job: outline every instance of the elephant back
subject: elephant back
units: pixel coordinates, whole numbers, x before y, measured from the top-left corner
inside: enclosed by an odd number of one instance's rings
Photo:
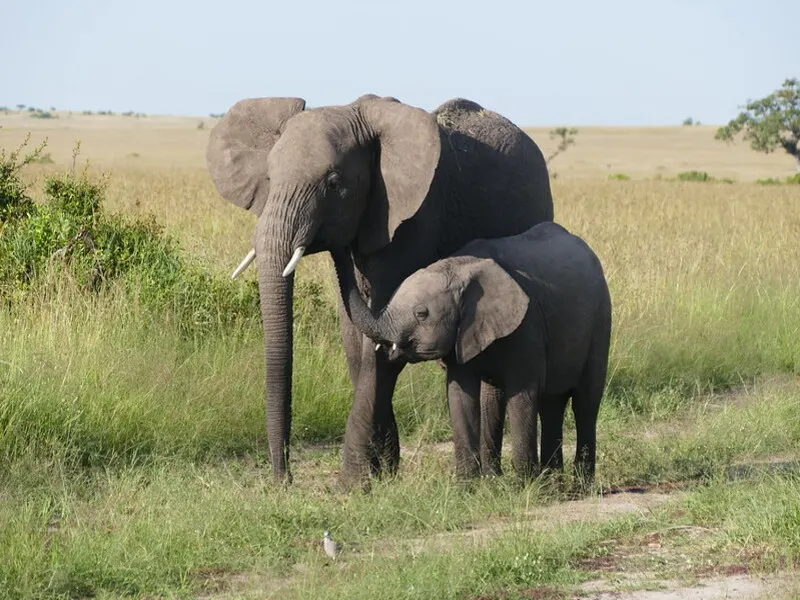
[[[507,210],[516,215],[513,219],[498,216],[497,229],[491,226],[494,220],[491,214],[487,224],[490,230],[484,233],[488,237],[518,234],[539,222],[553,220],[553,204],[548,171],[542,151],[531,137],[509,119],[470,100],[457,97],[444,103],[433,112],[441,131],[443,153],[448,151],[450,164],[447,170],[459,180],[449,182],[457,186],[459,182],[471,190],[481,190],[479,201],[495,206],[501,211]],[[472,206],[480,212],[480,208]]]

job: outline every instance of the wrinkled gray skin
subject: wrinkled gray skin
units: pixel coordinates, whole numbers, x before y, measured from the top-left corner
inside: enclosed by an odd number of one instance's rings
[[[455,254],[418,271],[405,280],[376,319],[348,281],[351,276],[342,268],[343,289],[347,290],[347,308],[357,326],[388,351],[390,360],[421,361],[443,359],[447,368],[448,396],[454,432],[457,472],[471,476],[487,458],[480,453],[493,452],[499,457],[504,414],[508,406],[513,439],[514,469],[525,478],[540,472],[537,451],[537,412],[542,416],[541,458],[543,466],[560,471],[563,467],[562,434],[565,406],[570,397],[577,427],[576,471],[584,483],[594,478],[596,446],[595,427],[606,378],[611,326],[611,303],[605,276],[599,260],[585,242],[554,222],[537,225],[523,234],[499,239],[472,241]],[[490,383],[503,393],[492,408],[481,401],[481,382]]]
[[[293,334],[293,271],[301,255],[327,250],[346,256],[361,292],[375,310],[380,310],[400,283],[414,271],[448,255],[472,239],[516,234],[539,222],[554,218],[548,173],[541,151],[527,135],[505,118],[465,99],[450,100],[431,113],[388,98],[366,95],[348,105],[306,109],[304,100],[296,98],[264,98],[243,100],[234,105],[212,131],[207,150],[207,167],[221,197],[257,215],[254,246],[266,347],[267,427],[273,475],[291,480],[289,468]],[[393,390],[404,363],[390,363],[348,320],[340,305],[342,336],[355,395],[344,438],[342,478],[345,485],[365,481],[365,475],[396,471],[399,460],[399,444],[392,404]]]

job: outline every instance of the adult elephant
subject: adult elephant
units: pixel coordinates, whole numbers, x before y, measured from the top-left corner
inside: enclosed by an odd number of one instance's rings
[[[548,174],[541,151],[527,135],[507,119],[468,100],[452,99],[430,113],[389,98],[366,95],[347,105],[305,109],[305,101],[298,98],[260,98],[238,101],[212,130],[207,150],[207,166],[221,197],[258,215],[253,250],[236,270],[235,277],[255,258],[266,343],[266,386],[267,428],[273,476],[290,480],[289,459],[293,337],[293,272],[303,255],[323,251],[347,253],[361,292],[373,310],[381,310],[400,283],[413,272],[453,252],[472,239],[513,235],[554,216]],[[399,461],[399,441],[391,399],[402,365],[391,364],[349,320],[340,299],[341,332],[355,394],[344,437],[342,478],[347,485],[361,481],[365,475],[396,471]]]

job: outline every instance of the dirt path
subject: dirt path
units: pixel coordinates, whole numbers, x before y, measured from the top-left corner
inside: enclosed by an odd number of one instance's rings
[[[706,579],[694,586],[684,586],[679,581],[647,581],[649,587],[659,587],[663,589],[654,589],[623,592],[608,589],[604,581],[591,582],[583,586],[585,594],[577,596],[575,600],[707,600],[730,599],[796,599],[800,594],[800,588],[796,580],[792,581],[790,575],[784,574],[777,576],[764,577],[747,575],[731,575]],[[633,580],[633,585],[641,585],[645,582]]]

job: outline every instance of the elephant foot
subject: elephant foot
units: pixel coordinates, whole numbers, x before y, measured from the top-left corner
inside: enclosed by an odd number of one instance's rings
[[[372,477],[359,473],[351,473],[343,469],[340,474],[337,483],[337,487],[338,491],[346,494],[357,493],[370,494],[372,487]]]
[[[390,478],[397,476],[399,469],[399,442],[392,443],[391,439],[380,444],[372,444],[368,450],[359,452],[344,450],[343,463],[339,478],[340,486],[349,491],[355,491],[359,489],[363,491],[370,491],[372,479]]]
[[[503,475],[503,469],[502,469],[500,456],[493,456],[482,458],[481,463],[481,476],[488,478],[499,477]]]

